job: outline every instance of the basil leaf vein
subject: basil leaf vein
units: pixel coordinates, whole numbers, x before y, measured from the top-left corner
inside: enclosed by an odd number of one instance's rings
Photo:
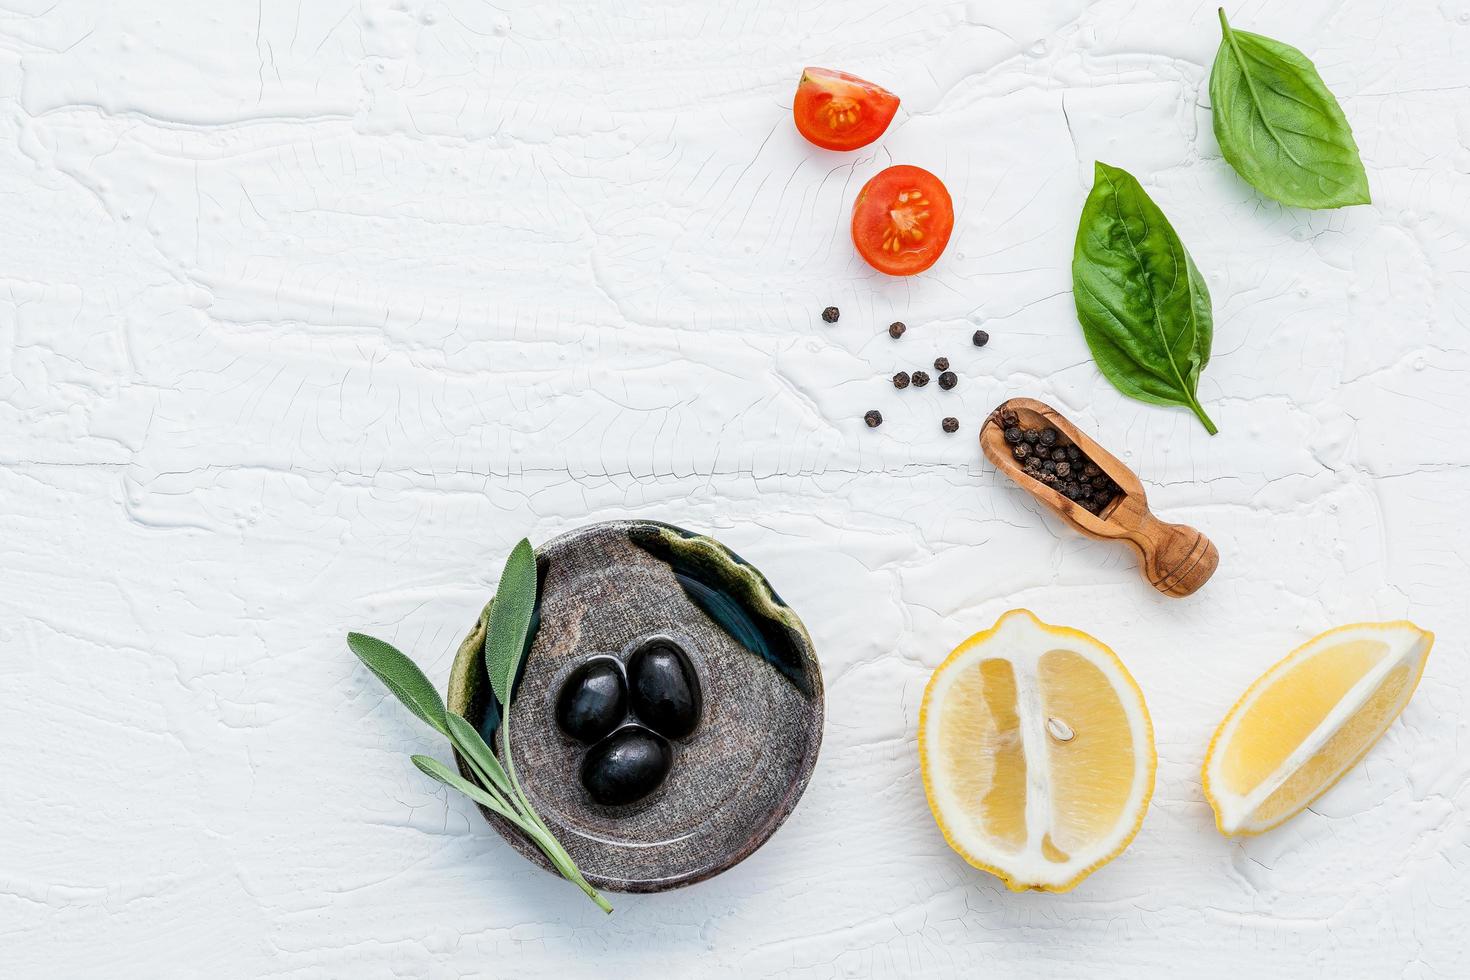
[[[1265,36],[1232,29],[1222,8],[1219,13],[1223,35],[1210,77],[1213,127],[1224,157],[1244,180],[1266,195],[1287,205],[1319,209],[1371,203],[1367,177],[1346,116],[1309,58],[1295,48]]]
[[[1166,217],[1131,174],[1098,161],[1095,166],[1095,183],[1082,210],[1073,257],[1074,301],[1086,341],[1101,372],[1122,394],[1147,403],[1188,407],[1212,435],[1218,430],[1196,398],[1199,375],[1209,360],[1213,334],[1213,319],[1209,294],[1204,279]]]

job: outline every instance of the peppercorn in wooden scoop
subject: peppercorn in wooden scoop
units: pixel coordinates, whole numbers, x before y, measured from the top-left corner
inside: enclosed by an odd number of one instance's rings
[[[1125,540],[1140,556],[1140,571],[1155,588],[1168,596],[1185,597],[1199,589],[1218,568],[1219,554],[1207,537],[1192,527],[1162,522],[1150,512],[1141,482],[1131,470],[1048,405],[1030,398],[1015,398],[998,405],[982,427],[979,438],[984,455],[1006,475],[1082,533],[1098,539]]]

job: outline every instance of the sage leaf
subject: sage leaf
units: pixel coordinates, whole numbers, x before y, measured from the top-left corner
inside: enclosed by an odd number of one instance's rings
[[[1222,7],[1219,14],[1223,37],[1212,68],[1210,86],[1214,131],[1225,158],[1242,178],[1264,194],[1287,205],[1318,209],[1370,203],[1368,180],[1350,126],[1340,106],[1309,59],[1298,49],[1264,36],[1232,29]]]
[[[442,734],[449,735],[445,706],[437,690],[415,663],[391,644],[368,635],[352,632],[347,637],[349,648],[376,677],[414,714]]]
[[[509,705],[511,690],[524,654],[527,635],[534,611],[538,583],[535,554],[528,540],[522,539],[512,550],[507,560],[489,611],[485,642],[485,661],[493,692],[501,705]]]
[[[1135,179],[1125,171],[1097,161],[1094,184],[1081,213],[1073,260],[1074,301],[1085,338],[1099,369],[1121,393],[1147,403],[1188,407],[1212,435],[1218,430],[1197,400],[1198,379],[1210,356],[1213,324],[1209,293],[1202,276],[1166,217]]]
[[[413,755],[412,762],[425,774],[488,808],[517,826],[544,854],[562,876],[575,885],[606,913],[612,913],[613,907],[583,876],[570,855],[543,823],[529,821],[526,817],[507,808],[489,793],[454,773],[436,759],[422,755]]]
[[[501,764],[477,730],[466,719],[449,711],[446,715],[449,736],[454,747],[469,760],[492,786],[507,798],[513,799],[515,795],[508,778]]]
[[[426,774],[443,784],[452,788],[510,821],[523,831],[529,832],[535,830],[539,835],[539,829],[529,825],[523,816],[506,805],[504,801],[459,776],[434,758],[417,754],[411,757],[416,767]]]

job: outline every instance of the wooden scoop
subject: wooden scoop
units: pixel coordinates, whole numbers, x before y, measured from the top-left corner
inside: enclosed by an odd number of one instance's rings
[[[1214,573],[1220,560],[1216,548],[1205,535],[1191,527],[1163,522],[1150,512],[1140,480],[1131,470],[1048,405],[1033,399],[1016,397],[1001,404],[982,427],[979,438],[984,455],[1003,473],[1081,532],[1094,538],[1126,541],[1140,556],[1140,571],[1155,588],[1168,596],[1185,597],[1199,589]],[[997,416],[1006,409],[1015,412],[1023,429],[1052,427],[1073,443],[1120,487],[1120,492],[1098,516],[1027,474],[1014,457]]]

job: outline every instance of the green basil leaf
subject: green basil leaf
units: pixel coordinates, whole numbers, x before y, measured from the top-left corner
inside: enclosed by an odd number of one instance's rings
[[[1218,431],[1197,400],[1198,377],[1209,359],[1212,340],[1212,311],[1206,283],[1165,216],[1130,173],[1097,161],[1094,185],[1082,211],[1073,258],[1074,301],[1087,343],[1102,373],[1125,395],[1148,403],[1189,407],[1212,435]]]
[[[509,705],[511,690],[524,654],[527,635],[534,611],[538,582],[534,550],[526,539],[522,539],[513,549],[508,558],[489,612],[485,643],[485,661],[494,694],[501,705]]]
[[[1231,29],[1222,7],[1219,13],[1223,37],[1211,72],[1210,87],[1214,131],[1224,156],[1241,177],[1263,193],[1287,205],[1319,209],[1371,203],[1367,177],[1347,119],[1310,59],[1297,49],[1264,36]]]
[[[412,660],[390,644],[370,636],[353,632],[347,636],[349,648],[410,711],[442,734],[448,735],[444,704],[437,690]]]

